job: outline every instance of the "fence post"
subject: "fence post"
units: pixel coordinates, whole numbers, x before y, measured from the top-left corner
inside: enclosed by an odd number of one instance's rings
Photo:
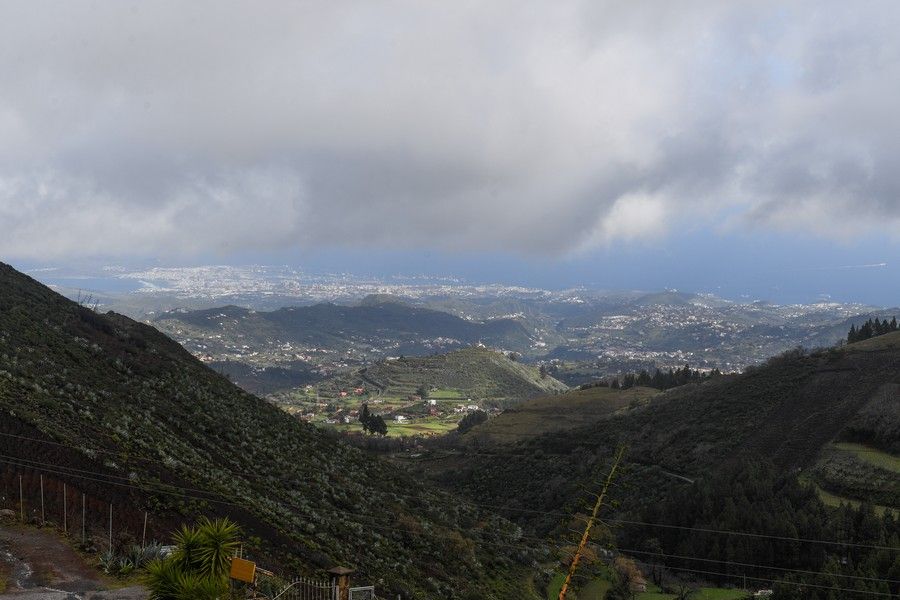
[[[42,527],[46,524],[45,517],[44,493],[43,478],[43,474],[39,474],[40,482],[40,488],[41,510],[41,516],[42,514],[41,522]]]
[[[147,529],[148,513],[149,512],[145,511],[143,526],[142,541],[142,548],[146,546],[146,533]]]
[[[86,516],[85,499],[85,493],[82,493],[82,544],[86,544],[86,529],[85,520]]]
[[[337,595],[336,600],[349,600],[350,576],[355,570],[346,567],[338,566],[328,570],[332,577],[331,580],[333,585],[336,585],[337,589]]]
[[[63,518],[64,534],[68,535],[67,534],[67,486],[64,482],[63,489],[63,507],[64,511]]]
[[[111,552],[113,547],[112,542],[112,528],[113,512],[113,508],[112,503],[110,503],[109,512],[109,548]]]
[[[24,515],[24,507],[23,484],[23,477],[20,473],[19,477],[20,499],[20,517],[22,522],[26,521],[25,520]]]

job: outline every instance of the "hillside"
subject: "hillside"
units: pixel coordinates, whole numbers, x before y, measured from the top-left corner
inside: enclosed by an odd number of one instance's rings
[[[310,572],[342,563],[359,569],[363,580],[375,581],[385,596],[403,592],[410,597],[462,597],[477,588],[479,597],[506,598],[516,594],[519,553],[493,553],[491,543],[516,543],[516,530],[509,523],[478,511],[291,417],[262,400],[244,392],[197,361],[179,345],[152,328],[112,313],[101,315],[68,300],[0,262],[0,468],[7,486],[21,475],[32,492],[40,472],[48,489],[59,489],[63,483],[86,494],[92,507],[115,505],[116,524],[139,523],[144,509],[152,512],[151,533],[159,539],[185,519],[204,513],[228,514],[240,522],[248,537],[249,549],[294,572]]]
[[[503,411],[501,415],[482,424],[464,436],[464,445],[495,443],[507,444],[528,439],[539,435],[556,432],[567,432],[610,417],[648,402],[660,391],[650,388],[634,388],[622,390],[596,386],[571,391],[562,395],[540,396]]]
[[[462,348],[481,342],[489,346],[522,352],[531,351],[532,340],[524,326],[514,319],[469,320],[444,312],[408,305],[390,296],[369,296],[355,306],[326,303],[300,307],[290,307],[268,312],[232,306],[196,311],[170,311],[157,316],[152,323],[167,333],[196,355],[218,363],[230,373],[238,384],[256,393],[267,393],[287,387],[279,387],[279,372],[268,378],[266,369],[278,368],[294,373],[299,381],[315,380],[309,373],[319,366],[326,371],[341,362],[366,362],[390,356],[418,356]],[[245,375],[240,368],[225,362],[254,367],[252,376]]]
[[[683,386],[628,403],[610,389],[591,399],[589,389],[550,397],[501,414],[468,432],[454,450],[440,449],[409,462],[424,475],[482,503],[496,507],[533,534],[573,544],[584,514],[618,444],[627,446],[626,459],[613,490],[597,539],[627,549],[636,559],[658,561],[672,568],[703,569],[719,585],[740,583],[740,575],[760,577],[767,582],[789,578],[784,569],[799,569],[812,585],[836,586],[833,579],[812,574],[827,570],[855,578],[900,573],[900,527],[894,515],[900,508],[900,351],[899,338],[886,335],[840,349],[812,352],[790,351],[744,373]],[[840,550],[848,563],[835,563],[834,548],[826,540],[842,540],[864,545],[854,550]],[[727,531],[752,532],[752,540],[728,535]],[[825,540],[825,544],[784,541],[794,539]],[[870,551],[866,547],[896,549],[895,553]],[[874,583],[866,590],[889,590]],[[782,598],[804,598],[813,596],[778,595]],[[759,568],[732,567],[741,563]]]
[[[604,417],[591,403],[569,402],[575,391],[543,400],[534,415],[511,410],[473,429],[465,438],[479,438],[479,452],[454,459],[421,462],[420,468],[435,479],[482,502],[510,508],[509,516],[541,535],[556,531],[560,507],[578,511],[584,491],[619,443],[628,445],[626,480],[616,498],[629,508],[623,514],[638,515],[664,504],[689,481],[713,483],[749,463],[771,465],[775,477],[792,477],[799,473],[803,481],[813,484],[825,504],[867,503],[900,510],[900,480],[897,469],[900,447],[900,345],[894,345],[898,337],[884,336],[840,349],[809,354],[789,352],[749,372],[676,388],[624,406],[620,399]],[[554,402],[560,411],[576,410],[563,420],[565,430],[532,425],[544,411],[553,411]],[[577,410],[595,411],[579,420]],[[516,435],[498,436],[497,432],[511,432]]]
[[[453,431],[464,416],[473,410],[497,411],[538,395],[559,393],[567,389],[565,385],[535,367],[522,364],[497,351],[475,347],[419,358],[407,357],[382,361],[335,376],[305,388],[269,395],[269,400],[289,412],[302,415],[306,420],[344,431],[361,431],[358,413],[364,403],[368,404],[371,411],[390,421],[386,431],[388,436],[433,436]]]
[[[317,384],[323,396],[335,396],[342,389],[361,386],[380,396],[401,398],[415,394],[419,387],[423,386],[437,390],[435,396],[440,396],[440,390],[453,390],[457,395],[475,399],[526,399],[537,395],[564,391],[568,387],[550,376],[542,377],[538,368],[512,360],[504,354],[485,348],[474,347],[423,357],[407,357],[384,361],[359,369],[351,373],[336,376]]]

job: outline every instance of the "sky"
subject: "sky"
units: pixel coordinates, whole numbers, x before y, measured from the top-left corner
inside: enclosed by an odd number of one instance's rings
[[[622,289],[680,289],[786,301],[833,299],[900,305],[900,51],[900,5],[895,2],[763,1],[606,2],[599,0],[458,2],[89,2],[75,1],[0,4],[0,260],[25,268],[101,264],[170,265],[275,263],[370,274],[423,273],[546,287],[589,285]]]

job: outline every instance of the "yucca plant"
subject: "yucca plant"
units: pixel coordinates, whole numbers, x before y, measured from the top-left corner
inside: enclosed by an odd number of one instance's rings
[[[229,573],[231,561],[238,549],[239,544],[238,539],[239,529],[236,523],[227,519],[219,519],[211,520],[205,517],[201,520],[198,530],[201,543],[197,553],[199,571],[202,576],[212,579],[226,577]]]
[[[225,580],[205,578],[195,573],[182,573],[178,575],[177,581],[178,589],[174,600],[217,600],[223,597],[227,590],[227,583]]]
[[[171,557],[182,572],[190,572],[200,570],[201,566],[201,562],[199,554],[203,544],[203,537],[200,531],[197,527],[192,527],[184,524],[182,528],[173,535],[173,541],[175,542],[176,548]]]
[[[145,583],[151,592],[150,600],[214,600],[227,594],[230,563],[238,547],[239,527],[228,519],[211,519],[203,518],[196,527],[183,526],[173,537],[177,547],[169,558],[151,560],[146,569]]]
[[[166,559],[156,559],[147,564],[144,582],[150,591],[150,600],[176,600],[179,589],[179,578],[180,572],[174,561],[170,558]]]

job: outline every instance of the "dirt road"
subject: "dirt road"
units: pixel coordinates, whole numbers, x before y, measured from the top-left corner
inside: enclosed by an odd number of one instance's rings
[[[0,598],[22,600],[142,600],[147,598],[146,590],[138,587],[115,589],[91,566],[53,531],[13,525],[0,525]]]

